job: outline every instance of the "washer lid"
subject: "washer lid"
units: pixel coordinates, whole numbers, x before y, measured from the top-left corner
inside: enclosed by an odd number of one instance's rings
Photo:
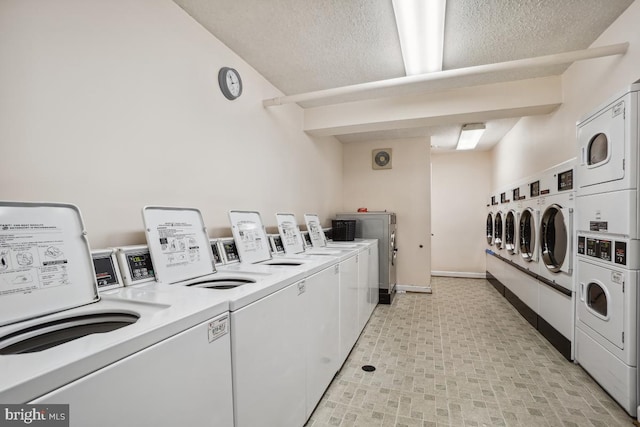
[[[231,210],[229,214],[233,235],[241,262],[253,264],[271,259],[271,255],[269,247],[269,240],[259,213],[254,211],[243,211]]]
[[[298,226],[294,215],[287,213],[277,213],[276,216],[279,231],[286,254],[298,254],[304,252],[304,243],[302,235]]]
[[[0,326],[88,304],[99,300],[96,280],[93,268],[92,259],[81,214],[76,206],[68,204],[46,203],[0,202]]]
[[[147,242],[155,271],[157,281],[167,283],[176,283],[215,273],[215,266],[208,235],[199,209],[175,207],[145,206],[142,211]]]
[[[321,247],[326,247],[327,242],[326,237],[324,231],[321,226],[319,218],[317,214],[304,214],[304,218],[311,241],[314,248]]]

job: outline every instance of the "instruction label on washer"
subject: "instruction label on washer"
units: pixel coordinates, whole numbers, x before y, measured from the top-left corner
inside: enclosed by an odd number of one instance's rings
[[[208,339],[209,343],[213,342],[222,336],[228,333],[228,316],[225,316],[221,318],[213,321],[208,324]]]
[[[612,271],[611,274],[611,281],[614,283],[618,284],[622,284],[624,281],[624,277],[623,273],[614,271]]]
[[[281,225],[283,237],[283,244],[287,247],[292,247],[297,245],[300,243],[298,239],[297,226],[296,224],[289,221],[284,221]]]
[[[327,245],[323,238],[322,229],[320,225],[317,221],[312,220],[308,222],[308,230],[310,238],[314,246],[319,246],[321,247]]]
[[[240,244],[246,253],[263,251],[267,242],[263,241],[261,230],[261,227],[255,222],[247,220],[239,221],[237,225],[240,238]]]
[[[40,223],[8,223],[0,225],[0,296],[21,293],[29,293],[48,288],[70,285],[68,270],[69,262],[65,254],[65,246],[63,238],[63,230],[57,226]]]
[[[180,222],[166,222],[157,226],[158,238],[166,267],[173,267],[200,262],[200,246],[198,245],[197,234],[199,230],[195,230],[194,225],[190,223]]]

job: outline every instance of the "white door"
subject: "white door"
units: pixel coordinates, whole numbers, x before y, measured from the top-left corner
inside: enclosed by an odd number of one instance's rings
[[[537,213],[531,208],[527,208],[522,213],[519,220],[519,241],[520,253],[523,259],[529,262],[537,260],[537,232],[536,234]]]
[[[339,303],[340,307],[339,311],[340,333],[340,362],[344,362],[358,338],[358,289],[357,285],[358,275],[358,266],[356,262],[356,257],[353,256],[340,263],[340,298]]]
[[[35,404],[70,404],[70,425],[103,427],[122,426],[234,426],[233,415],[230,338],[228,332],[209,342],[210,323],[228,322],[228,313],[193,327],[60,388],[28,403]]]
[[[305,302],[306,294],[305,287],[298,282],[231,313],[231,328],[234,410],[235,427],[273,426],[290,427],[298,427],[304,424],[306,408],[306,377]]]
[[[624,314],[625,308],[625,295],[623,291],[625,284],[628,280],[628,272],[624,270],[618,270],[607,268],[584,261],[578,260],[578,288],[579,296],[577,314],[578,320],[592,329],[620,349],[624,348],[623,334],[625,330]]]
[[[306,290],[305,306],[306,318],[306,329],[305,338],[307,342],[306,351],[306,388],[307,392],[306,407],[306,417],[308,418],[320,400],[331,381],[341,366],[342,362],[339,357],[339,266],[335,265],[321,271],[303,280]]]
[[[552,204],[546,208],[541,218],[540,229],[540,237],[541,257],[544,264],[547,269],[555,273],[559,272],[572,273],[572,227],[573,209],[569,208],[564,208],[556,204]]]
[[[487,242],[489,245],[493,245],[494,241],[494,225],[493,212],[492,214],[491,212],[487,214],[486,225],[486,236]]]
[[[624,162],[625,156],[625,131],[625,107],[630,98],[626,97],[621,100],[588,121],[578,126],[578,141],[580,157],[577,169],[577,182],[581,188],[617,180],[623,179],[625,175]]]
[[[495,216],[494,225],[494,240],[495,244],[498,249],[503,249],[503,217],[502,212],[497,212]]]

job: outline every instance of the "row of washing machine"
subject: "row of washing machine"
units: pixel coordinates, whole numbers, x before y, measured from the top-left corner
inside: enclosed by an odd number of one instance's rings
[[[377,240],[362,240],[346,243],[327,243],[317,215],[305,217],[313,248],[305,250],[305,240],[291,214],[278,214],[279,235],[267,235],[258,212],[230,211],[232,238],[210,240],[199,210],[188,208],[147,207],[142,210],[147,244],[91,253],[81,214],[74,205],[50,203],[0,202],[0,402],[33,405],[38,413],[49,414],[49,405],[69,404],[70,425],[130,425],[301,426],[308,418],[358,338],[377,302]],[[268,242],[284,250],[287,254],[274,256]]]
[[[517,296],[515,305],[524,313],[533,311],[541,332],[547,337],[548,323],[561,333],[571,350],[563,354],[582,366],[630,415],[638,415],[639,380],[637,367],[640,293],[638,289],[640,282],[640,134],[638,127],[640,119],[640,81],[626,88],[579,121],[577,125],[577,158],[547,171],[539,179],[528,180],[525,185],[492,197],[487,218],[487,272],[491,281]],[[564,308],[563,328],[557,321],[562,317],[561,304]],[[534,281],[538,284],[536,305]],[[556,322],[549,321],[554,312],[557,316]],[[566,293],[565,303],[558,304]]]
[[[498,289],[519,311],[537,329],[568,359],[573,359],[573,229],[575,198],[574,182],[575,160],[573,159],[548,169],[535,176],[513,185],[491,197],[486,220],[487,266],[488,277]]]

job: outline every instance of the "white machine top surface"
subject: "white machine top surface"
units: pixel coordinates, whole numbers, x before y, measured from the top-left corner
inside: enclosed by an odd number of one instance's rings
[[[92,303],[99,300],[96,280],[94,275],[91,255],[81,214],[76,206],[68,204],[44,203],[0,202],[0,326],[33,318]]]
[[[135,323],[110,332],[92,334],[38,352],[0,356],[0,370],[2,377],[0,384],[0,402],[22,402],[29,401],[159,342],[228,311],[228,303],[224,297],[202,289],[180,290],[176,287],[165,285],[152,293],[148,290],[129,287],[108,291],[102,294],[102,299],[96,303],[9,325],[0,328],[0,340],[17,332],[45,322],[55,322],[72,317],[105,313],[127,313],[140,317]]]
[[[157,280],[166,283],[175,283],[215,273],[215,265],[208,237],[201,213],[198,209],[191,208],[171,207],[148,206],[143,208],[143,218],[145,226],[145,232]]]
[[[294,214],[284,213],[277,213],[276,216],[278,228],[286,254],[298,254],[304,252],[304,243],[302,235],[295,218]]]
[[[229,217],[231,224],[232,232],[240,258],[241,262],[253,264],[265,261],[270,260],[271,256],[268,237],[259,213],[254,211],[243,211],[233,210],[229,212]]]

